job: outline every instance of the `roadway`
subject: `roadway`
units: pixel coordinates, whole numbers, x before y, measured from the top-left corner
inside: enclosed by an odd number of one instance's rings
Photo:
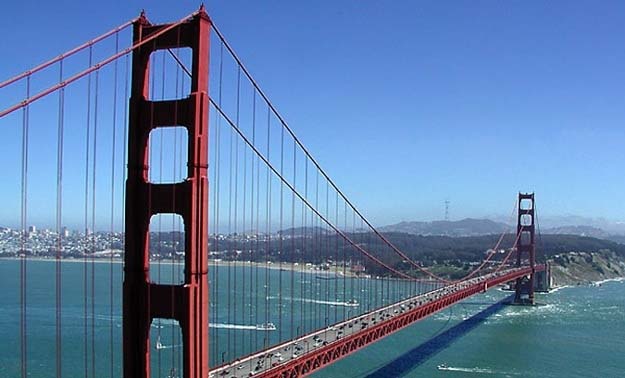
[[[269,370],[283,366],[328,345],[384,322],[390,322],[394,318],[414,309],[431,303],[480,283],[492,280],[514,271],[516,269],[508,269],[496,273],[492,273],[453,284],[416,296],[347,320],[257,353],[218,367],[210,373],[209,377],[219,378],[224,377],[236,378],[261,376]],[[486,284],[483,291],[488,289]]]

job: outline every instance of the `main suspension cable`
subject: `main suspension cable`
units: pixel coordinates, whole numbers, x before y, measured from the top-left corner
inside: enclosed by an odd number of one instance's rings
[[[383,266],[388,270],[403,278],[411,280],[415,279],[415,278],[389,266],[358,245],[352,240],[326,217],[322,215],[319,211],[312,206],[306,198],[289,183],[269,161],[250,141],[239,128],[225,113],[213,99],[209,97],[209,101],[222,117],[234,130],[242,139],[266,165],[268,169],[272,171],[282,182],[285,185],[312,211],[320,218],[334,231],[340,236],[345,239],[355,248],[379,265]]]
[[[295,134],[257,83],[227,41],[216,25],[212,23],[213,29],[218,37],[236,62],[240,67],[252,85],[261,96],[271,110],[307,157],[326,179],[332,187],[364,222],[375,234],[397,254],[418,270],[427,275],[437,280],[445,282],[451,282],[430,272],[411,259],[386,238],[381,232],[374,227],[343,193],[325,171],[321,168],[320,164],[316,161]]]

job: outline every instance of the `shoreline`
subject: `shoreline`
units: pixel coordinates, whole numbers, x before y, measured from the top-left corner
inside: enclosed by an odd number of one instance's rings
[[[315,265],[305,265],[311,263],[294,263],[239,261],[226,261],[219,259],[208,261],[209,266],[234,266],[234,265],[287,271],[313,273],[320,275],[355,278],[360,276],[338,269],[322,270],[314,269]],[[112,264],[123,264],[123,259],[119,258],[98,257],[96,258],[87,257],[85,258],[64,258],[57,260],[64,263],[85,263]],[[56,257],[12,257],[0,257],[0,261],[4,260],[9,261],[21,261],[21,260],[33,262],[57,262]],[[162,259],[160,260],[150,260],[151,265],[160,263],[166,265],[184,265],[183,260]],[[364,278],[372,278],[368,276],[361,276]]]
[[[305,265],[310,263],[264,262],[242,261],[227,261],[219,259],[214,259],[208,261],[209,267],[225,266],[229,267],[236,266],[254,267],[256,268],[315,274],[321,276],[332,276],[338,278],[362,278],[374,279],[376,278],[368,275],[359,276],[348,271],[344,271],[339,267],[333,267],[328,270],[315,269],[316,265]],[[598,286],[610,282],[625,282],[625,276],[621,276],[601,280],[580,282],[552,287],[547,293],[552,293],[567,288],[575,287]],[[123,264],[123,259],[117,257],[111,258],[107,257],[63,258],[59,260],[64,263],[81,263],[114,264]],[[4,260],[9,261],[19,261],[23,260],[33,262],[55,262],[58,260],[54,257],[24,257],[26,258],[12,256],[8,257],[0,256],[0,261]],[[166,259],[159,260],[151,260],[150,264],[178,265],[183,266],[182,259],[178,260]]]
[[[566,288],[586,287],[590,286],[591,287],[598,287],[606,283],[613,282],[625,282],[625,277],[616,277],[614,278],[610,278],[597,281],[580,282],[576,284],[570,284],[558,286],[552,288],[545,294],[550,294]]]

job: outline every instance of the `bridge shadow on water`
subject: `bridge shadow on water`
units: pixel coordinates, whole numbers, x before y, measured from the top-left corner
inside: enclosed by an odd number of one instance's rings
[[[405,353],[396,359],[390,362],[367,375],[366,378],[378,378],[397,377],[405,374],[419,366],[463,336],[481,324],[490,316],[498,312],[504,307],[511,302],[513,296],[509,296],[491,305],[478,313],[430,339]]]

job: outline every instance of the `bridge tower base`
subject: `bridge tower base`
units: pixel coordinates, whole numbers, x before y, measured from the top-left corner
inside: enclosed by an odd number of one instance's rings
[[[535,287],[535,198],[534,193],[519,193],[518,204],[517,231],[517,256],[516,265],[521,266],[522,262],[526,262],[533,269],[529,276],[518,278],[515,285],[515,291],[514,304],[523,304],[534,305],[535,301],[534,295]]]

